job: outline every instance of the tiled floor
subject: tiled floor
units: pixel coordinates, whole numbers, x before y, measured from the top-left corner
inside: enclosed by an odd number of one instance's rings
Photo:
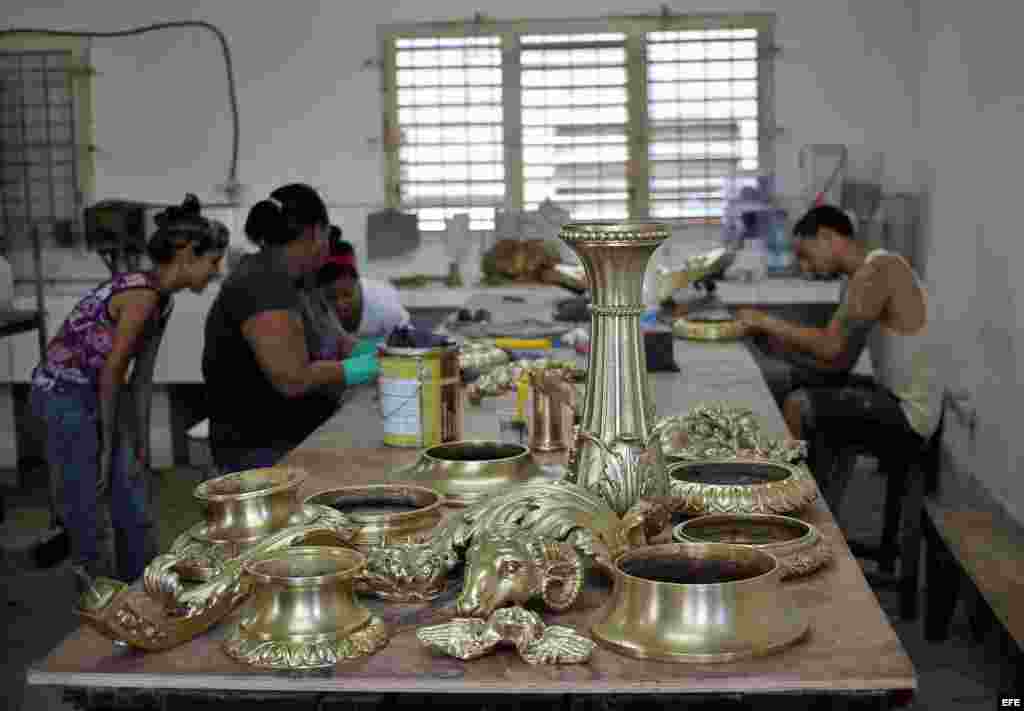
[[[15,571],[0,560],[0,574],[3,578],[2,615],[4,661],[0,665],[0,709],[31,711],[60,711],[73,708],[61,701],[60,693],[53,689],[24,686],[24,668],[44,656],[77,626],[71,608],[73,584],[66,564],[46,570]],[[895,592],[882,591],[878,594],[917,670],[920,687],[911,708],[915,711],[989,711],[993,709],[1002,660],[992,640],[981,643],[971,641],[967,617],[961,604],[954,621],[951,639],[943,644],[930,644],[923,640],[921,622],[903,622],[897,616],[898,598]],[[882,499],[882,479],[865,471],[859,471],[852,485],[841,518],[854,535],[878,531],[879,503]],[[160,498],[164,519],[178,521],[174,531],[162,531],[163,540],[183,527],[181,507],[189,507],[189,493],[197,478],[192,470],[166,471]],[[16,495],[8,500],[7,534],[46,524],[45,499],[40,491]]]

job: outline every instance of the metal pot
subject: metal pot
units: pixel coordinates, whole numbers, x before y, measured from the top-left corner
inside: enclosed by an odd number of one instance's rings
[[[325,546],[287,548],[249,561],[245,566],[245,573],[256,583],[253,596],[223,642],[225,652],[234,659],[251,665],[282,670],[308,669],[333,666],[341,661],[371,654],[387,645],[387,634],[382,622],[370,614],[354,596],[355,579],[365,570],[365,555],[350,549]]]
[[[673,662],[726,662],[774,652],[799,641],[808,632],[808,622],[795,605],[789,592],[780,585],[781,569],[773,555],[750,547],[725,544],[676,543],[639,548],[621,555],[615,562],[614,589],[603,620],[592,627],[593,637],[600,643],[626,656]]]
[[[203,482],[196,487],[193,495],[204,506],[206,525],[194,536],[207,542],[232,544],[237,551],[260,540],[273,532],[304,522],[308,517],[303,511],[297,496],[298,489],[306,478],[305,470],[289,467],[267,467],[247,470],[226,475]]]
[[[352,544],[362,551],[373,546],[403,543],[424,543],[442,517],[442,497],[432,489],[409,485],[368,485],[344,487],[324,491],[307,498],[304,504],[316,504],[326,506],[345,514],[356,528],[357,532]]]
[[[484,440],[466,440],[443,444],[426,449],[412,466],[393,471],[388,478],[394,482],[411,482],[431,489],[444,497],[444,503],[453,506],[466,506],[515,484],[544,475],[527,447],[516,444]]]

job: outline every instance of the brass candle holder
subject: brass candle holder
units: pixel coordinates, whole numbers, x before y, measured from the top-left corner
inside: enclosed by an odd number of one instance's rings
[[[831,546],[815,526],[798,519],[786,516],[755,514],[714,514],[694,518],[673,528],[673,539],[678,542],[725,543],[750,546],[769,553],[776,557],[782,570],[781,576],[783,580],[810,574],[820,569],[832,560]]]
[[[223,641],[223,649],[232,658],[249,665],[278,670],[297,670],[330,667],[340,662],[369,655],[386,646],[388,639],[385,625],[357,601],[354,591],[355,581],[365,566],[366,558],[357,551],[337,547],[311,546],[290,548],[268,554],[247,562],[244,573],[253,580],[254,594]]]
[[[790,593],[780,585],[781,570],[773,555],[750,547],[725,544],[678,543],[652,546],[631,551],[616,559],[615,583],[610,602],[603,610],[604,618],[591,628],[595,641],[627,656],[664,661],[700,663],[733,661],[778,651],[804,638],[810,624],[796,607]]]
[[[422,543],[429,539],[430,533],[442,519],[442,496],[431,489],[406,484],[390,485],[343,486],[309,496],[304,503],[329,507],[346,515],[357,531],[351,545],[364,552],[375,546],[402,543]]]
[[[669,465],[670,490],[675,510],[693,516],[722,513],[733,514],[786,514],[800,510],[815,500],[818,492],[816,482],[805,466],[786,462],[737,457],[736,458],[677,462]]]
[[[517,444],[484,440],[466,440],[438,445],[424,450],[413,465],[390,472],[389,479],[394,482],[410,482],[433,490],[444,497],[444,504],[451,506],[467,506],[516,484],[544,475],[528,448]]]
[[[668,479],[654,418],[654,403],[647,378],[644,344],[640,330],[640,317],[645,308],[642,293],[645,270],[651,255],[670,235],[669,226],[656,223],[618,223],[583,222],[564,225],[559,236],[578,256],[585,269],[592,292],[590,365],[587,375],[585,401],[569,473],[570,479],[581,486],[599,493],[619,515],[623,514],[641,498],[664,496],[668,493]]]

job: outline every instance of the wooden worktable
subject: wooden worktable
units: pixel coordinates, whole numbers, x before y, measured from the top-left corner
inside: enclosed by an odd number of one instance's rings
[[[78,629],[46,658],[28,670],[28,683],[69,687],[133,687],[157,695],[170,693],[281,692],[301,695],[371,693],[537,694],[543,695],[644,694],[760,698],[764,695],[788,693],[787,708],[800,708],[816,696],[844,696],[877,709],[905,704],[916,685],[913,665],[851,555],[830,512],[820,499],[802,515],[834,543],[835,563],[815,575],[786,584],[810,619],[811,633],[802,643],[772,656],[726,664],[676,664],[633,660],[599,647],[588,665],[531,668],[510,649],[469,663],[435,655],[420,646],[413,633],[418,626],[442,622],[453,613],[454,590],[432,604],[398,605],[367,599],[367,603],[393,627],[394,635],[388,647],[370,658],[340,665],[326,673],[299,675],[260,671],[231,661],[218,647],[226,624],[178,648],[159,654],[118,651],[91,629]],[[382,447],[379,411],[371,388],[356,392],[338,414],[288,457],[288,463],[306,468],[310,474],[302,495],[345,484],[381,481],[392,470],[417,458],[415,451]],[[768,431],[782,435],[784,424],[751,356],[741,344],[676,343],[676,358],[683,372],[650,374],[660,414],[680,413],[702,400],[723,400],[752,408]],[[545,615],[546,620],[587,630],[608,596],[606,584],[592,580],[578,608],[561,615]],[[491,398],[480,408],[466,407],[465,437],[497,437],[497,411],[510,403]]]

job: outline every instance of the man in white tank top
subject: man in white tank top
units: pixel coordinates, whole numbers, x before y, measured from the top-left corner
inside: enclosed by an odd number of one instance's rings
[[[856,362],[866,342],[871,344],[875,379],[848,377],[843,382],[797,388],[784,399],[783,416],[793,437],[811,442],[812,467],[828,503],[837,507],[844,483],[832,480],[833,453],[841,447],[862,442],[888,441],[893,452],[917,453],[937,427],[942,393],[933,362],[935,351],[927,337],[931,309],[926,292],[905,259],[880,249],[870,253],[854,238],[852,224],[844,212],[832,206],[818,206],[809,211],[794,227],[797,255],[802,271],[820,274],[844,274],[848,279],[845,294],[830,323],[824,329],[786,322],[754,309],[741,309],[737,316],[749,334],[767,337],[786,350],[803,354],[822,372],[844,373]]]

